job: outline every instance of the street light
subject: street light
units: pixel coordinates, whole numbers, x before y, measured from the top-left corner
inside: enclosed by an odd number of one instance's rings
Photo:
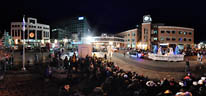
[[[92,36],[88,36],[87,35],[85,43],[86,42],[88,44],[92,44],[90,43],[94,41],[94,40]]]
[[[57,42],[56,38],[54,41],[55,45]]]

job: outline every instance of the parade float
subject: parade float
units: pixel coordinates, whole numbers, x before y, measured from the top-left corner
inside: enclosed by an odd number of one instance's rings
[[[158,48],[154,48],[153,51],[153,53],[149,53],[148,56],[149,59],[161,61],[184,61],[184,55],[183,54],[179,54],[179,50],[177,46],[175,49],[175,52],[173,52],[173,48],[169,48],[169,52],[167,54],[167,52],[164,54],[162,54],[162,51],[161,46],[156,53],[156,49]]]

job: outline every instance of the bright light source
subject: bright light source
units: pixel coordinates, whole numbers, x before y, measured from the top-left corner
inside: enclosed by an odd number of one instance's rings
[[[54,43],[57,43],[57,40],[55,38]]]
[[[41,40],[41,43],[44,44],[44,40]]]
[[[15,44],[18,44],[18,39],[15,39]]]
[[[109,45],[113,45],[113,42],[109,41]]]
[[[160,45],[164,46],[169,45],[169,43],[161,43]]]
[[[78,17],[78,20],[84,20],[84,17]]]
[[[63,39],[64,44],[65,43],[68,42],[68,39]]]

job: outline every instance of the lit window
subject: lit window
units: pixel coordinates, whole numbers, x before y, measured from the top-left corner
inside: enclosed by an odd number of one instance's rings
[[[157,34],[157,30],[154,30],[154,34]]]
[[[179,41],[182,41],[182,38],[179,38]]]
[[[164,41],[164,38],[162,37],[159,39],[162,41]]]
[[[182,31],[179,31],[179,34],[182,34]]]
[[[184,32],[184,35],[187,35],[187,32]]]
[[[155,40],[153,41],[157,41],[157,37],[153,38]]]

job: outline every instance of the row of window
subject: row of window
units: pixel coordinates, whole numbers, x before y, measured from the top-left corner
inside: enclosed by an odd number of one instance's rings
[[[22,30],[12,30],[11,36],[14,37],[19,37],[22,31],[23,32]],[[49,32],[43,31],[43,36],[45,37],[49,37]],[[24,31],[27,32],[27,31],[28,30]]]
[[[162,41],[166,40],[167,41],[176,41],[176,38],[167,38],[161,37],[160,40]],[[178,41],[192,41],[192,39],[183,38],[179,38]]]
[[[46,27],[37,26],[37,28],[41,29],[44,28],[42,29],[47,29],[50,30],[48,29],[50,28]],[[21,27],[19,26],[23,27],[23,25],[12,25],[12,27]],[[29,24],[29,28],[36,28],[36,26],[30,25]],[[27,25],[24,26],[27,27]]]
[[[163,31],[162,29],[161,33],[164,34],[162,33],[166,33],[171,34],[169,33],[173,34],[176,34],[176,31],[171,31],[167,30],[169,31]],[[192,32],[186,32],[178,31],[179,34],[181,34],[188,35],[186,34],[192,35]]]
[[[20,36],[20,32],[23,30],[19,31],[21,30],[12,30],[12,34],[10,35],[15,36]]]
[[[131,39],[133,43],[134,41],[135,43],[135,39]],[[130,39],[124,41],[128,41],[129,43]]]
[[[133,33],[132,32],[132,36],[135,36],[137,34]],[[126,36],[130,36],[130,32],[129,34]]]
[[[44,37],[49,37],[49,32],[44,31],[43,34]]]

